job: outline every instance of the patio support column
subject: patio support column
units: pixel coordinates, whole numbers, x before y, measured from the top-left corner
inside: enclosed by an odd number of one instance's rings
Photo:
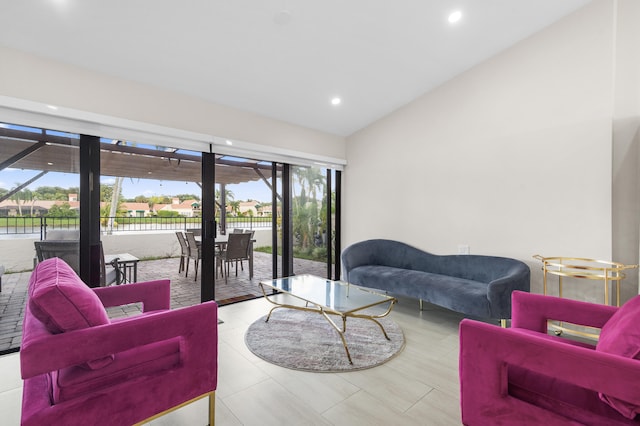
[[[80,278],[91,287],[100,287],[100,268],[102,255],[100,247],[100,140],[98,136],[80,135],[80,161],[80,192],[79,196],[80,202]]]

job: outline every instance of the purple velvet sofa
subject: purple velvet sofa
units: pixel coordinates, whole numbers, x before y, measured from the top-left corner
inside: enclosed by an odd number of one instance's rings
[[[513,292],[512,328],[507,329],[484,323],[466,319],[460,323],[460,377],[462,421],[467,426],[502,425],[640,425],[640,395],[640,296],[630,300],[620,308],[521,292]],[[596,346],[547,333],[547,320],[558,320],[602,329]]]
[[[167,279],[127,285],[92,289],[86,286],[67,264],[56,257],[37,264],[31,277],[23,327],[23,336],[20,354],[21,372],[24,381],[21,425],[129,425],[153,418],[180,405],[208,396],[210,421],[213,425],[217,377],[217,305],[213,302],[170,311],[170,284]],[[108,318],[105,307],[140,302],[144,312],[138,316],[114,320]]]
[[[505,320],[511,317],[511,294],[513,290],[530,291],[530,271],[528,266],[519,260],[501,257],[477,255],[435,255],[398,241],[382,239],[372,239],[353,244],[343,250],[341,258],[345,280],[354,284],[426,301],[469,316]]]

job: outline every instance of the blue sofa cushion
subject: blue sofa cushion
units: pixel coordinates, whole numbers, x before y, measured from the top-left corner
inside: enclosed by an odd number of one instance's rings
[[[417,298],[459,312],[464,312],[470,315],[484,318],[491,317],[489,302],[487,298],[487,285],[481,282],[439,274],[377,265],[355,267],[350,273],[350,282],[365,283],[367,287],[384,291],[394,294]]]

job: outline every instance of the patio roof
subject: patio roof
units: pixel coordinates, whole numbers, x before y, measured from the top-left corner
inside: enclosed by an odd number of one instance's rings
[[[101,175],[107,176],[176,181],[201,182],[201,159],[199,155],[187,154],[166,148],[153,149],[110,143],[101,143]],[[0,127],[0,143],[4,154],[0,160],[0,170],[8,167],[49,172],[79,173],[79,155],[70,151],[79,149],[79,139],[5,128]],[[271,173],[271,164],[244,159],[240,162],[217,154],[216,159],[216,183],[227,185],[266,179]]]

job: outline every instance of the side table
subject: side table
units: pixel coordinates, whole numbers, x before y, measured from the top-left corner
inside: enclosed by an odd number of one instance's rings
[[[138,258],[128,253],[121,253],[119,254],[115,254],[105,255],[105,263],[111,264],[116,270],[116,284],[119,285],[125,283],[133,283],[137,282],[137,264],[139,260]]]

